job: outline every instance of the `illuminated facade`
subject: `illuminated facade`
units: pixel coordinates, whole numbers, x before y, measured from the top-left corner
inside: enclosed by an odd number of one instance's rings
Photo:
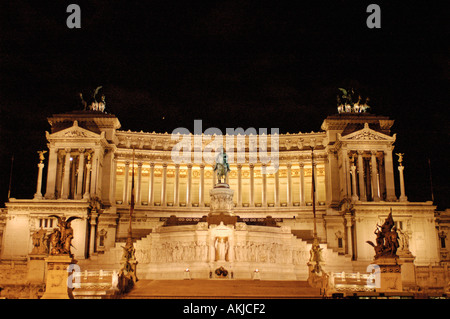
[[[319,132],[268,135],[267,153],[277,151],[278,172],[262,174],[264,165],[258,156],[255,162],[251,162],[252,146],[259,152],[262,143],[252,145],[251,136],[244,136],[226,153],[241,152],[246,155],[243,163],[231,162],[227,181],[234,193],[234,214],[250,225],[271,216],[289,237],[283,244],[293,249],[285,259],[296,266],[293,279],[304,279],[306,275],[306,260],[313,234],[312,185],[312,146],[314,149],[317,227],[319,240],[330,259],[327,264],[335,271],[365,271],[368,264],[372,263],[374,251],[366,242],[375,239],[374,231],[377,224],[381,225],[391,209],[401,235],[404,254],[413,259],[415,266],[424,266],[449,260],[447,238],[447,227],[438,223],[446,218],[435,219],[435,207],[432,202],[410,202],[406,196],[403,178],[403,166],[394,162],[393,152],[396,135],[391,135],[390,129],[394,122],[387,117],[364,113],[342,113],[326,117]],[[75,235],[73,242],[75,257],[84,268],[116,267],[121,250],[120,245],[127,237],[133,171],[136,204],[132,224],[140,270],[158,259],[155,247],[150,242],[155,241],[156,231],[173,215],[188,225],[202,220],[210,211],[210,190],[216,182],[212,164],[207,162],[173,163],[172,150],[179,141],[167,133],[120,131],[120,121],[113,115],[95,111],[75,111],[50,117],[51,132],[45,132],[48,143],[48,159],[38,165],[37,191],[33,199],[10,199],[1,215],[1,261],[28,261],[33,248],[32,235],[41,228],[50,233],[57,223],[47,215],[78,216],[83,218],[72,223]],[[394,172],[398,168],[400,173],[400,194],[395,193]],[[204,150],[208,142],[195,143],[192,135],[192,150]],[[301,251],[304,261],[294,262],[294,251]],[[260,242],[268,247],[274,243],[268,238]],[[178,237],[181,244],[189,235]],[[258,266],[257,260],[249,268]]]

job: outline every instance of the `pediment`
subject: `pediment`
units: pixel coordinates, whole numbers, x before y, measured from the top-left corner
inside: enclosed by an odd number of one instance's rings
[[[104,133],[103,131],[102,134],[97,134],[93,132],[83,128],[79,126],[77,121],[74,121],[74,125],[70,127],[57,132],[52,134],[47,134],[47,137],[54,138],[101,138]]]
[[[353,132],[347,135],[342,137],[341,135],[340,140],[343,141],[395,141],[395,136],[397,135],[391,136],[381,133],[369,128],[368,123],[365,123],[363,129]]]

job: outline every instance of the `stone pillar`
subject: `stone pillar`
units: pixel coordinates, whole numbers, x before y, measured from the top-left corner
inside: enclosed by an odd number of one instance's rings
[[[65,151],[66,152],[65,157],[64,167],[63,186],[62,194],[61,198],[64,199],[68,199],[70,187],[69,183],[70,181],[70,155],[70,148],[66,148]]]
[[[138,162],[138,174],[137,178],[136,197],[136,203],[137,205],[141,205],[142,200],[141,193],[142,188],[141,184],[142,180],[142,167],[143,163],[142,162]]]
[[[274,202],[275,207],[279,207],[280,205],[280,198],[279,193],[280,195],[279,188],[279,169],[275,172],[274,176],[275,180],[274,181],[274,196],[275,204]],[[301,189],[300,192],[302,191]]]
[[[304,171],[304,165],[303,163],[299,163],[300,169],[300,182],[299,186],[300,192],[300,204],[301,206],[305,206],[306,205],[305,196],[305,190]]]
[[[213,186],[214,188],[217,183],[217,176],[215,171],[214,170],[214,165],[212,165],[212,170],[213,182]]]
[[[45,198],[48,199],[54,199],[55,197],[56,177],[57,169],[58,153],[58,149],[57,149],[50,147],[49,150],[48,170],[47,171],[47,181]]]
[[[380,201],[378,183],[378,173],[376,155],[377,151],[371,151],[371,169],[372,181],[371,179],[372,185],[372,192],[373,200],[376,201]]]
[[[352,177],[352,191],[353,189],[352,198],[353,201],[357,201],[359,200],[357,188],[356,177],[357,179],[356,170],[356,166],[352,163],[351,167]]]
[[[82,197],[82,192],[84,169],[84,149],[79,149],[80,154],[79,157],[78,171],[77,186],[77,190],[76,194],[75,199],[81,199]]]
[[[347,232],[347,240],[348,250],[348,254],[353,260],[353,250],[352,231],[352,224],[353,224],[351,216],[347,216],[346,220]]]
[[[364,176],[364,172],[363,157],[362,157],[364,152],[362,151],[358,151],[358,164],[359,184],[359,199],[362,201],[366,201],[365,184]]]
[[[261,170],[262,180],[262,205],[263,207],[267,207],[267,179],[266,168],[266,164],[262,164]]]
[[[187,167],[187,180],[186,199],[186,206],[191,208],[192,204],[191,192],[192,188],[192,164],[188,164]]]
[[[253,207],[254,207],[254,164],[250,164],[249,167],[250,165],[250,206]]]
[[[148,204],[149,206],[153,206],[154,204],[154,168],[154,163],[150,163],[149,182],[149,187],[148,200]]]
[[[288,206],[292,206],[292,184],[291,169],[291,165],[289,162],[287,165],[287,203]],[[316,184],[316,192],[317,190],[317,182]]]
[[[392,151],[393,147],[390,147],[385,153],[385,172],[386,194],[386,201],[395,201],[398,199],[395,195],[395,188],[394,175],[393,166]]]
[[[404,165],[403,167],[401,163],[398,167],[399,172],[400,184],[400,191],[401,193],[399,199],[402,203],[403,202],[407,201],[407,197],[405,194],[404,176],[403,172],[404,168]]]
[[[123,195],[123,203],[124,205],[128,205],[128,190],[129,170],[130,162],[128,161],[126,161],[125,166],[124,172],[124,176]]]
[[[166,206],[166,192],[167,174],[167,165],[165,162],[163,165],[162,181],[161,186],[161,206]]]
[[[90,190],[89,192],[90,187],[90,183],[91,167],[90,161],[88,159],[88,163],[86,165],[86,171],[85,188],[85,192],[83,196],[83,199],[90,199]]]
[[[345,167],[344,171],[347,189],[347,196],[350,197],[352,196],[352,191],[351,172],[350,174],[351,168],[349,160],[349,156],[351,156],[351,152],[349,151],[345,151],[343,152],[344,158],[344,163]],[[356,193],[356,188],[355,191]]]
[[[68,255],[51,255],[45,259],[47,266],[45,291],[41,299],[73,299],[73,296],[68,286],[68,282],[69,274],[68,270],[70,265],[77,262]]]
[[[96,233],[96,229],[98,213],[97,212],[95,209],[92,209],[90,217],[90,232],[89,249],[89,253],[92,257],[92,255],[95,251]]]
[[[93,155],[92,160],[92,164],[91,183],[91,195],[99,195],[97,190],[99,185],[99,158],[100,158],[99,154],[100,150],[99,149],[95,149]]]
[[[242,207],[242,164],[238,164],[237,166],[238,174],[238,192],[237,205],[238,207]]]
[[[204,207],[204,169],[205,167],[202,163],[200,166],[200,175],[199,192],[199,205],[200,207]]]
[[[36,192],[34,195],[34,199],[42,199],[43,197],[41,192],[42,184],[42,173],[44,166],[44,162],[43,164],[42,161],[38,164],[38,169],[37,186]]]
[[[180,165],[179,164],[175,164],[175,175],[174,192],[174,206],[179,206],[179,169]]]

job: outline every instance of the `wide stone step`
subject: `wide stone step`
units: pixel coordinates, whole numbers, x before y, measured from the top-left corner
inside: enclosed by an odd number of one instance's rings
[[[306,281],[270,281],[248,280],[234,280],[228,279],[208,280],[199,279],[197,280],[139,280],[131,291],[122,298],[129,299],[177,298],[278,298],[321,298],[320,289],[310,287]]]

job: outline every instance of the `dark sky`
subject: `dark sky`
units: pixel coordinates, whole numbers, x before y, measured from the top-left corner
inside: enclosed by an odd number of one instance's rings
[[[241,1],[232,1],[70,1],[1,1],[0,10],[0,207],[7,197],[12,154],[14,158],[11,197],[31,199],[35,191],[38,159],[36,151],[46,148],[45,131],[50,129],[46,118],[52,114],[79,109],[78,91],[87,96],[100,84],[107,99],[107,111],[118,116],[124,130],[166,132],[182,126],[193,130],[194,119],[203,119],[203,129],[208,127],[279,128],[281,133],[319,131],[324,117],[336,113],[336,97],[339,87],[353,87],[364,96],[370,96],[371,113],[388,116],[396,120],[391,133],[397,133],[396,152],[404,152],[406,194],[411,201],[431,200],[428,158],[430,158],[435,200],[441,210],[450,207],[449,176],[449,38],[448,13],[445,6],[431,1],[393,4],[389,1],[376,1],[381,8],[381,29],[368,29],[366,7],[375,1]],[[81,6],[81,29],[68,29],[66,8],[71,2]]]

